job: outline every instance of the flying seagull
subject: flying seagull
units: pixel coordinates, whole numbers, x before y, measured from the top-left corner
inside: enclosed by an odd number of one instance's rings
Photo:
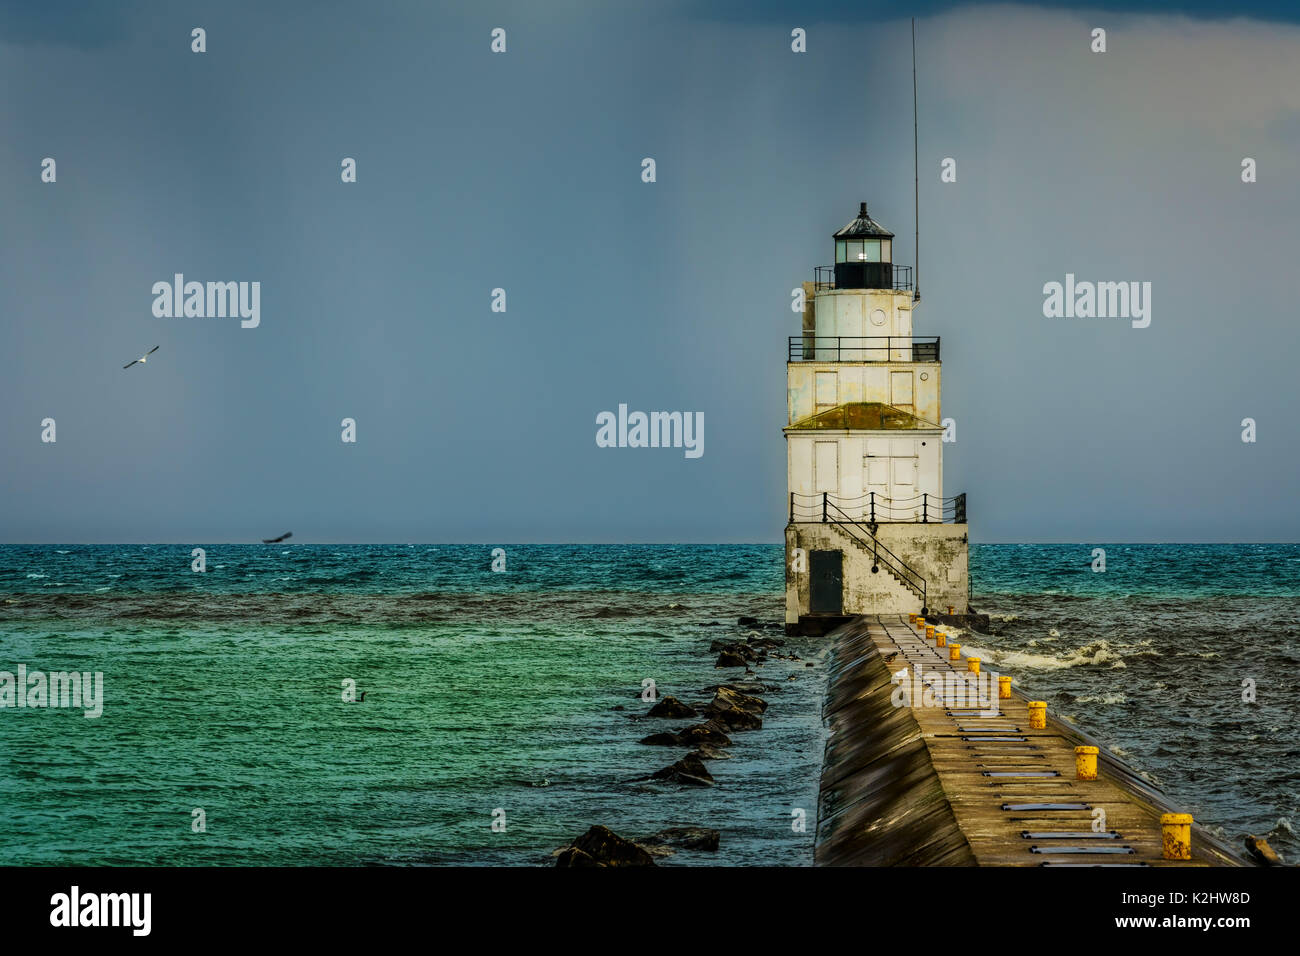
[[[139,358],[124,366],[123,367],[124,369],[129,368],[135,364],[140,363],[144,363],[147,361],[147,357],[157,351],[160,346],[154,346],[152,349]]]
[[[262,539],[264,544],[279,543],[291,537],[293,532],[287,532],[280,536],[270,539]]]

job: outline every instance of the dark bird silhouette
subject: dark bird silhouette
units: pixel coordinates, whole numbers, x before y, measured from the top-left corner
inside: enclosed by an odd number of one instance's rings
[[[125,369],[129,368],[138,363],[146,363],[148,355],[151,355],[161,347],[156,345],[142,356],[122,367]]]
[[[292,537],[292,532],[287,532],[280,536],[270,539],[262,539],[263,543],[266,544],[279,543],[291,537]]]

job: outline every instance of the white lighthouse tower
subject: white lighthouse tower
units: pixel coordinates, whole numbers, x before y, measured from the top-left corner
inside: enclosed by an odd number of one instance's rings
[[[940,401],[940,338],[913,336],[914,293],[911,268],[893,264],[893,234],[871,218],[863,202],[856,217],[834,234],[834,267],[816,267],[814,282],[804,282],[805,304],[801,334],[790,338],[787,367],[788,524],[786,531],[787,630],[819,633],[855,614],[968,612],[968,528],[964,495],[944,497],[942,459],[944,429]]]

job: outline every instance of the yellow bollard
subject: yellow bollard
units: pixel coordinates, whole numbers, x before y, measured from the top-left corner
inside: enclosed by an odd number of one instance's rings
[[[928,640],[933,640],[936,632],[935,627],[931,625],[927,625],[925,628],[925,638]]]
[[[950,661],[956,661],[960,659],[960,652],[961,644],[953,644],[948,646],[950,651],[949,657]]]
[[[1091,781],[1097,779],[1097,764],[1099,749],[1094,746],[1077,746],[1075,750],[1076,770],[1076,780]]]
[[[941,631],[936,631],[934,635],[935,645],[936,647],[941,648],[946,646],[946,633]]]
[[[948,606],[948,611],[947,609],[948,616],[952,617],[954,610],[954,606]]]
[[[999,699],[1011,699],[1011,690],[1012,678],[1009,676],[998,676],[999,694]]]
[[[914,613],[908,613],[908,621],[909,625],[914,626],[916,622],[917,615]]]
[[[1191,835],[1190,828],[1194,818],[1190,814],[1166,813],[1161,816],[1163,858],[1167,860],[1191,860]]]
[[[1046,729],[1046,702],[1040,701],[1032,701],[1028,702],[1029,724],[1031,729]]]
[[[977,657],[972,657],[967,660],[968,666],[968,672],[975,674],[980,674],[980,667],[981,659]]]

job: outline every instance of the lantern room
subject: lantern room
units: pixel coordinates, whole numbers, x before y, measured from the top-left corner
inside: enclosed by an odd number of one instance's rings
[[[870,218],[866,203],[862,201],[857,217],[834,234],[835,248],[834,283],[836,289],[890,289],[894,287],[892,256],[892,241],[895,235]]]

